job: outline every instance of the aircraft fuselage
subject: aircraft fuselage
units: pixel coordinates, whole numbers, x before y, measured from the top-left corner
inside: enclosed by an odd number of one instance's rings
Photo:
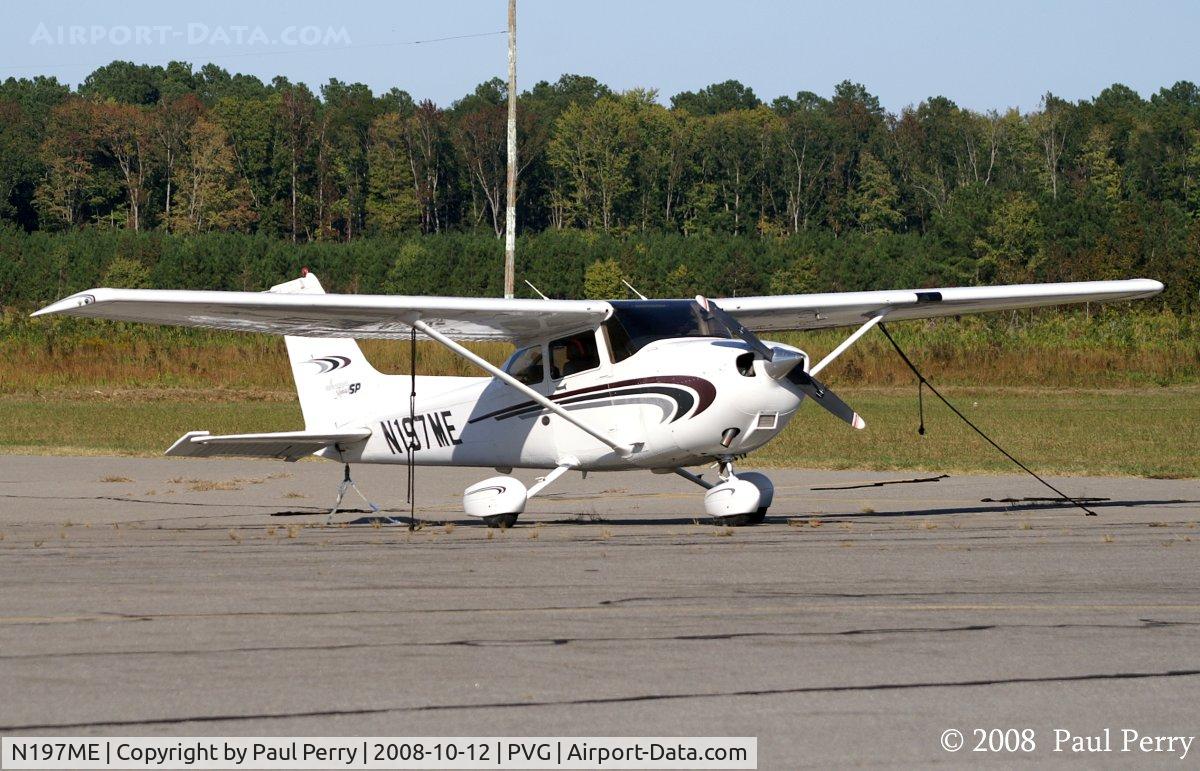
[[[495,378],[417,377],[414,408],[409,409],[410,377],[389,376],[369,394],[346,383],[338,392],[370,403],[375,417],[366,422],[373,434],[351,461],[421,465],[446,465],[509,468],[551,468],[566,464],[584,470],[615,470],[635,468],[669,468],[706,462],[714,457],[749,453],[769,441],[787,425],[805,396],[791,384],[768,377],[742,341],[710,338],[681,338],[656,341],[621,362],[604,361],[594,369],[531,386],[579,418],[635,451],[625,458],[569,422]]]

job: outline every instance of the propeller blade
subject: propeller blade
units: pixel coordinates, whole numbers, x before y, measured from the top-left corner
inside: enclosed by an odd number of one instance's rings
[[[818,380],[806,372],[800,369],[794,369],[788,376],[789,381],[795,384],[818,405],[855,428],[861,430],[866,428],[865,421],[847,404]]]
[[[760,356],[768,362],[775,360],[776,350],[768,346],[752,332],[746,328],[734,317],[722,309],[715,303],[697,294],[696,301],[701,308],[719,321],[732,333],[743,340]]]

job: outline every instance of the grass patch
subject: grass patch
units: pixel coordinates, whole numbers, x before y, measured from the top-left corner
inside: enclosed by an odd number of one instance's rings
[[[195,492],[220,491],[237,491],[242,489],[241,480],[228,480],[224,481],[202,480],[192,480],[189,489]]]
[[[301,428],[303,423],[298,404],[249,401],[216,402],[202,401],[144,401],[135,395],[116,401],[55,397],[41,399],[0,398],[0,452],[10,454],[78,454],[159,455],[186,431],[201,428],[220,433],[279,431]]]
[[[942,391],[999,443],[1038,472],[1069,475],[1122,475],[1171,479],[1200,477],[1200,388],[1187,387],[1129,390],[988,389],[945,386]],[[295,401],[258,401],[161,400],[152,390],[144,400],[133,391],[116,400],[93,400],[73,395],[40,398],[0,397],[0,454],[158,455],[187,430],[206,429],[216,433],[281,431],[299,428],[303,421]],[[1010,472],[1014,467],[935,401],[926,399],[926,436],[918,436],[915,389],[838,387],[838,392],[864,416],[869,426],[864,432],[851,429],[808,404],[777,439],[752,455],[742,466],[794,466],[831,469],[914,470],[942,472]]]
[[[952,387],[939,389],[998,443],[1039,472],[1070,475],[1094,474],[1176,478],[1200,477],[1200,455],[1195,449],[1200,441],[1200,389],[1106,390],[990,389]],[[867,430],[855,431],[807,404],[780,437],[751,456],[751,461],[761,464],[846,469],[1009,472],[1015,468],[956,418],[949,410],[926,395],[926,436],[917,435],[916,390],[839,388],[837,392],[867,420]]]

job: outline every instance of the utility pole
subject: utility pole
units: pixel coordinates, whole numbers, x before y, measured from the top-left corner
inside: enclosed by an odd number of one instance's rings
[[[504,290],[506,299],[514,297],[515,261],[517,156],[516,111],[517,94],[516,73],[516,0],[508,0],[508,109],[507,132],[507,195],[505,239],[505,263]]]

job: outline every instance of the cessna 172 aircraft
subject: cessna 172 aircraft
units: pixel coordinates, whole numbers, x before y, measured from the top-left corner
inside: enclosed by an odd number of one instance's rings
[[[466,488],[463,509],[491,526],[510,527],[530,500],[567,471],[645,470],[679,475],[705,488],[704,509],[719,524],[761,523],[774,496],[771,481],[759,472],[735,472],[733,462],[769,442],[793,419],[806,397],[856,429],[866,428],[864,420],[815,377],[881,320],[895,321],[1065,304],[1146,298],[1162,291],[1162,283],[1146,279],[1068,283],[687,300],[540,300],[326,294],[316,276],[305,270],[301,277],[263,292],[188,291],[97,288],[73,295],[35,312],[284,335],[305,424],[303,431],[215,436],[205,431],[188,432],[167,450],[168,456],[245,456],[296,460],[312,454],[347,464],[338,502],[350,483],[350,463],[491,467],[503,473]],[[415,335],[434,340],[488,372],[491,377],[381,375],[363,356],[354,338],[415,339]],[[815,364],[796,347],[762,340],[755,333],[856,326],[844,342]],[[498,368],[461,345],[461,341],[509,340],[517,350]],[[509,475],[516,468],[551,470],[530,487]],[[718,480],[711,483],[686,468],[716,462]]]

